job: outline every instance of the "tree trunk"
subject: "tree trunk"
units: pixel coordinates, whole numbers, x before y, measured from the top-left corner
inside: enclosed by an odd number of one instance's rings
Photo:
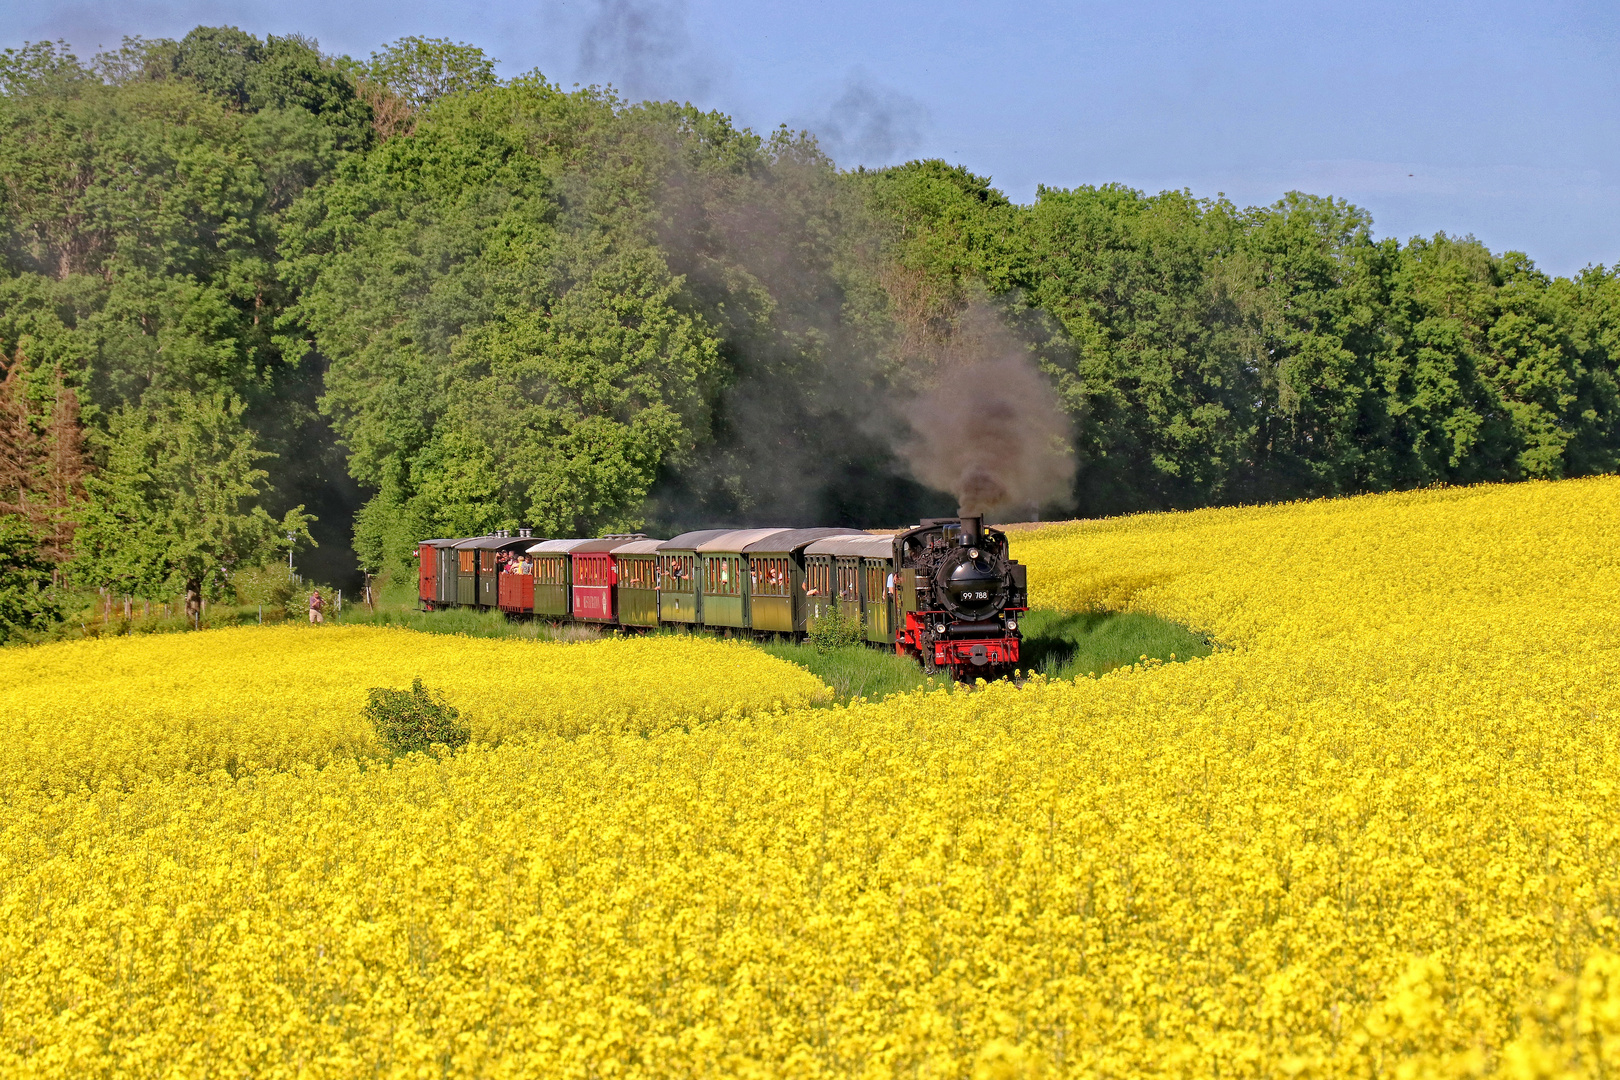
[[[201,604],[200,579],[187,580],[185,596],[185,609],[187,618],[193,621],[194,625],[200,620]]]

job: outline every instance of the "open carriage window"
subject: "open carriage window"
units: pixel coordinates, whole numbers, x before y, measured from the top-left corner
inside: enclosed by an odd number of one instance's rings
[[[807,561],[804,588],[808,596],[831,596],[831,569],[830,560],[825,557],[812,557]]]
[[[662,557],[662,589],[670,591],[693,592],[692,565],[692,556],[675,555]]]
[[[757,558],[751,560],[751,586],[754,594],[761,596],[785,596],[790,594],[791,577],[788,571],[788,560],[781,558]]]
[[[866,562],[865,567],[865,576],[866,596],[869,602],[878,602],[892,594],[894,578],[887,562]]]
[[[620,587],[651,590],[656,587],[655,563],[650,559],[629,558],[620,560]]]
[[[839,559],[836,566],[837,586],[837,595],[840,600],[854,601],[859,599],[858,565],[853,560]]]

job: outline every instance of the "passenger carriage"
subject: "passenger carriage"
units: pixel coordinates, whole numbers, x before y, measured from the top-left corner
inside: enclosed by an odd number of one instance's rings
[[[697,545],[695,551],[698,558],[703,590],[702,624],[707,627],[718,627],[728,630],[749,628],[750,572],[744,550],[747,546],[790,531],[785,529],[746,529],[728,532]]]
[[[611,536],[583,543],[570,550],[572,581],[570,589],[571,617],[580,621],[606,623],[617,622],[615,596],[617,583],[616,560],[612,552],[627,541],[647,539],[643,534]]]
[[[879,643],[893,642],[894,608],[897,594],[893,536],[846,533],[811,543],[804,548],[807,630],[834,608],[843,618],[860,626],[866,640]]]
[[[529,547],[526,552],[533,561],[533,593],[532,610],[537,618],[562,619],[571,614],[572,561],[570,555],[574,548],[593,542],[589,539],[549,539]]]
[[[789,634],[803,633],[806,629],[809,606],[805,590],[804,550],[809,544],[828,537],[848,534],[846,529],[820,527],[808,529],[772,530],[769,535],[741,546],[748,563],[749,626],[753,631]]]
[[[428,609],[455,603],[456,565],[454,546],[466,538],[441,538],[422,541],[418,543],[419,601]]]
[[[499,606],[498,580],[500,567],[508,560],[511,554],[531,546],[533,542],[528,536],[512,537],[507,531],[497,533],[460,542],[455,549],[458,553],[457,602],[462,605],[494,608]]]
[[[660,595],[659,580],[659,548],[665,542],[657,539],[641,539],[622,542],[608,553],[616,560],[618,621],[624,626],[657,627],[659,620]]]
[[[846,531],[808,544],[804,550],[806,610],[806,629],[810,629],[830,611],[837,610],[847,618],[859,619],[859,587],[859,549],[850,546],[870,540],[869,534]]]
[[[730,529],[710,529],[684,533],[658,545],[660,602],[659,607],[659,621],[664,624],[696,625],[701,623],[703,594],[699,560],[696,550],[699,545],[738,530]]]

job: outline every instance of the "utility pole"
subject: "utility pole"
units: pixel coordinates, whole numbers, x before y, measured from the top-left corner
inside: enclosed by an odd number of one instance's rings
[[[289,544],[289,552],[288,561],[289,575],[293,570],[293,557],[295,542],[295,532],[288,531],[287,537]]]

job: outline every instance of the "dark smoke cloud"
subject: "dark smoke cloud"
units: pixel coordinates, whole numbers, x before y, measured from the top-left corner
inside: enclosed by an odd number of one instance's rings
[[[928,486],[955,494],[961,514],[980,513],[999,519],[1070,501],[1075,464],[1072,454],[1072,427],[1046,377],[1038,369],[1030,353],[989,308],[977,303],[964,312],[954,333],[939,354],[934,384],[908,406],[907,415],[914,435],[900,448],[914,476]]]
[[[606,77],[632,98],[691,97],[709,90],[710,78],[699,59],[687,26],[687,9],[683,0],[594,0],[581,31],[578,64],[587,78]]]
[[[928,116],[926,108],[916,99],[896,89],[876,82],[858,68],[847,78],[839,95],[821,116],[807,123],[831,156],[845,167],[855,164],[887,165],[916,149],[920,144]]]

